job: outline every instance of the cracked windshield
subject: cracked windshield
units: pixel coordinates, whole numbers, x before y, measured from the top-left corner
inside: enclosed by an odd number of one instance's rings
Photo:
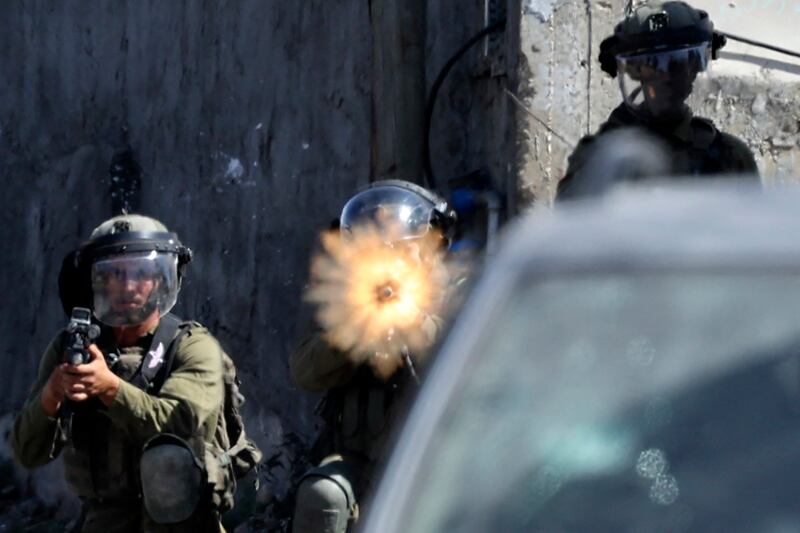
[[[471,356],[473,361],[442,418],[416,480],[414,513],[408,512],[408,531],[548,531],[702,531],[700,524],[716,524],[720,531],[797,531],[800,513],[793,499],[800,489],[800,460],[790,451],[800,444],[800,408],[798,387],[800,344],[800,278],[793,274],[735,274],[700,273],[688,275],[660,274],[555,278],[518,291]]]

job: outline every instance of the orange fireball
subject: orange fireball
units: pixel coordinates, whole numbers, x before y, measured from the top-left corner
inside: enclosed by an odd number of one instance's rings
[[[419,326],[425,317],[441,313],[448,281],[448,272],[441,253],[441,237],[433,231],[421,238],[406,240],[394,239],[392,231],[384,226],[365,225],[354,229],[345,241],[338,232],[329,232],[322,235],[322,250],[312,261],[310,286],[305,299],[317,305],[317,319],[324,329],[327,341],[361,361],[377,353],[398,357],[405,348],[415,355],[427,348],[430,341]]]

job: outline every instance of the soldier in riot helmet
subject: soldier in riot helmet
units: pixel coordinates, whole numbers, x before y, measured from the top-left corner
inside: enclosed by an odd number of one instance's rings
[[[293,533],[344,533],[357,521],[359,513],[359,506],[370,487],[371,478],[385,451],[386,440],[400,415],[402,399],[407,395],[417,377],[411,360],[407,359],[389,375],[381,375],[367,360],[356,358],[332,345],[326,340],[324,331],[320,328],[299,344],[290,356],[290,368],[293,380],[299,387],[314,392],[326,392],[319,408],[325,426],[312,451],[312,460],[319,465],[303,475],[297,490],[293,526]],[[392,227],[391,238],[405,245],[425,236],[434,228],[442,235],[441,245],[447,248],[456,216],[444,200],[426,189],[405,181],[387,180],[376,182],[354,195],[345,205],[339,219],[340,238],[348,240],[357,227],[366,224],[381,228]],[[429,344],[433,344],[442,323],[438,316],[419,316],[419,328],[424,332]]]
[[[17,416],[10,440],[17,460],[28,469],[47,463],[63,452],[67,481],[83,501],[83,532],[183,531],[221,531],[218,488],[211,483],[222,477],[215,456],[230,444],[220,440],[219,425],[225,395],[223,354],[219,344],[207,330],[195,322],[182,322],[169,313],[177,299],[185,267],[192,254],[159,220],[137,215],[122,215],[105,221],[93,231],[89,240],[65,259],[59,281],[62,303],[66,310],[87,308],[100,328],[99,337],[87,346],[86,364],[70,364],[64,360],[68,331],[61,331],[50,344],[40,362],[38,378],[21,413]]]
[[[710,61],[717,58],[718,51],[725,45],[725,37],[715,31],[707,13],[680,1],[650,0],[635,9],[615,27],[614,34],[601,43],[599,58],[602,70],[618,79],[624,102],[614,110],[596,134],[584,137],[569,158],[568,170],[558,185],[558,199],[578,196],[585,188],[583,182],[594,179],[587,163],[600,137],[622,128],[641,128],[663,144],[672,163],[671,174],[681,176],[698,175],[745,174],[757,177],[758,170],[752,152],[741,140],[716,128],[711,120],[694,116],[686,101],[692,92],[695,79],[707,69]]]

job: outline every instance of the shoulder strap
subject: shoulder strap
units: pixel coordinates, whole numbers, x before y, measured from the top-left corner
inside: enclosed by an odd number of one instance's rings
[[[696,174],[714,174],[720,172],[721,169],[719,164],[720,158],[718,138],[720,138],[719,131],[710,119],[699,117],[693,117],[691,122],[692,132],[692,144],[690,149],[692,154],[693,167],[691,170]]]
[[[713,122],[709,119],[701,117],[693,117],[691,121],[692,133],[692,140],[693,148],[697,150],[703,151],[709,148],[718,136],[718,130]]]
[[[140,369],[131,381],[132,384],[149,393],[157,393],[166,378],[166,376],[171,368],[176,344],[175,339],[180,325],[182,321],[171,313],[161,317],[155,332],[149,349],[142,361]]]

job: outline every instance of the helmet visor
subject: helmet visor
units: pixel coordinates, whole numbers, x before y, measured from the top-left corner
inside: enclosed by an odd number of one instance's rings
[[[631,111],[641,118],[652,119],[670,118],[683,113],[685,101],[691,93],[693,85],[699,73],[706,71],[711,55],[711,48],[708,42],[674,49],[616,56],[621,90],[625,102]]]
[[[434,206],[431,202],[410,190],[393,186],[385,186],[366,190],[356,195],[345,204],[340,219],[340,229],[344,238],[350,238],[354,227],[372,224],[391,241],[418,238],[427,234],[431,227],[431,222],[434,212]]]
[[[93,312],[96,318],[103,323],[112,327],[133,326],[143,323],[156,311],[162,316],[170,311],[176,301],[179,288],[177,271],[178,259],[175,253],[151,251],[131,254],[123,254],[104,258],[95,262],[92,266]]]

